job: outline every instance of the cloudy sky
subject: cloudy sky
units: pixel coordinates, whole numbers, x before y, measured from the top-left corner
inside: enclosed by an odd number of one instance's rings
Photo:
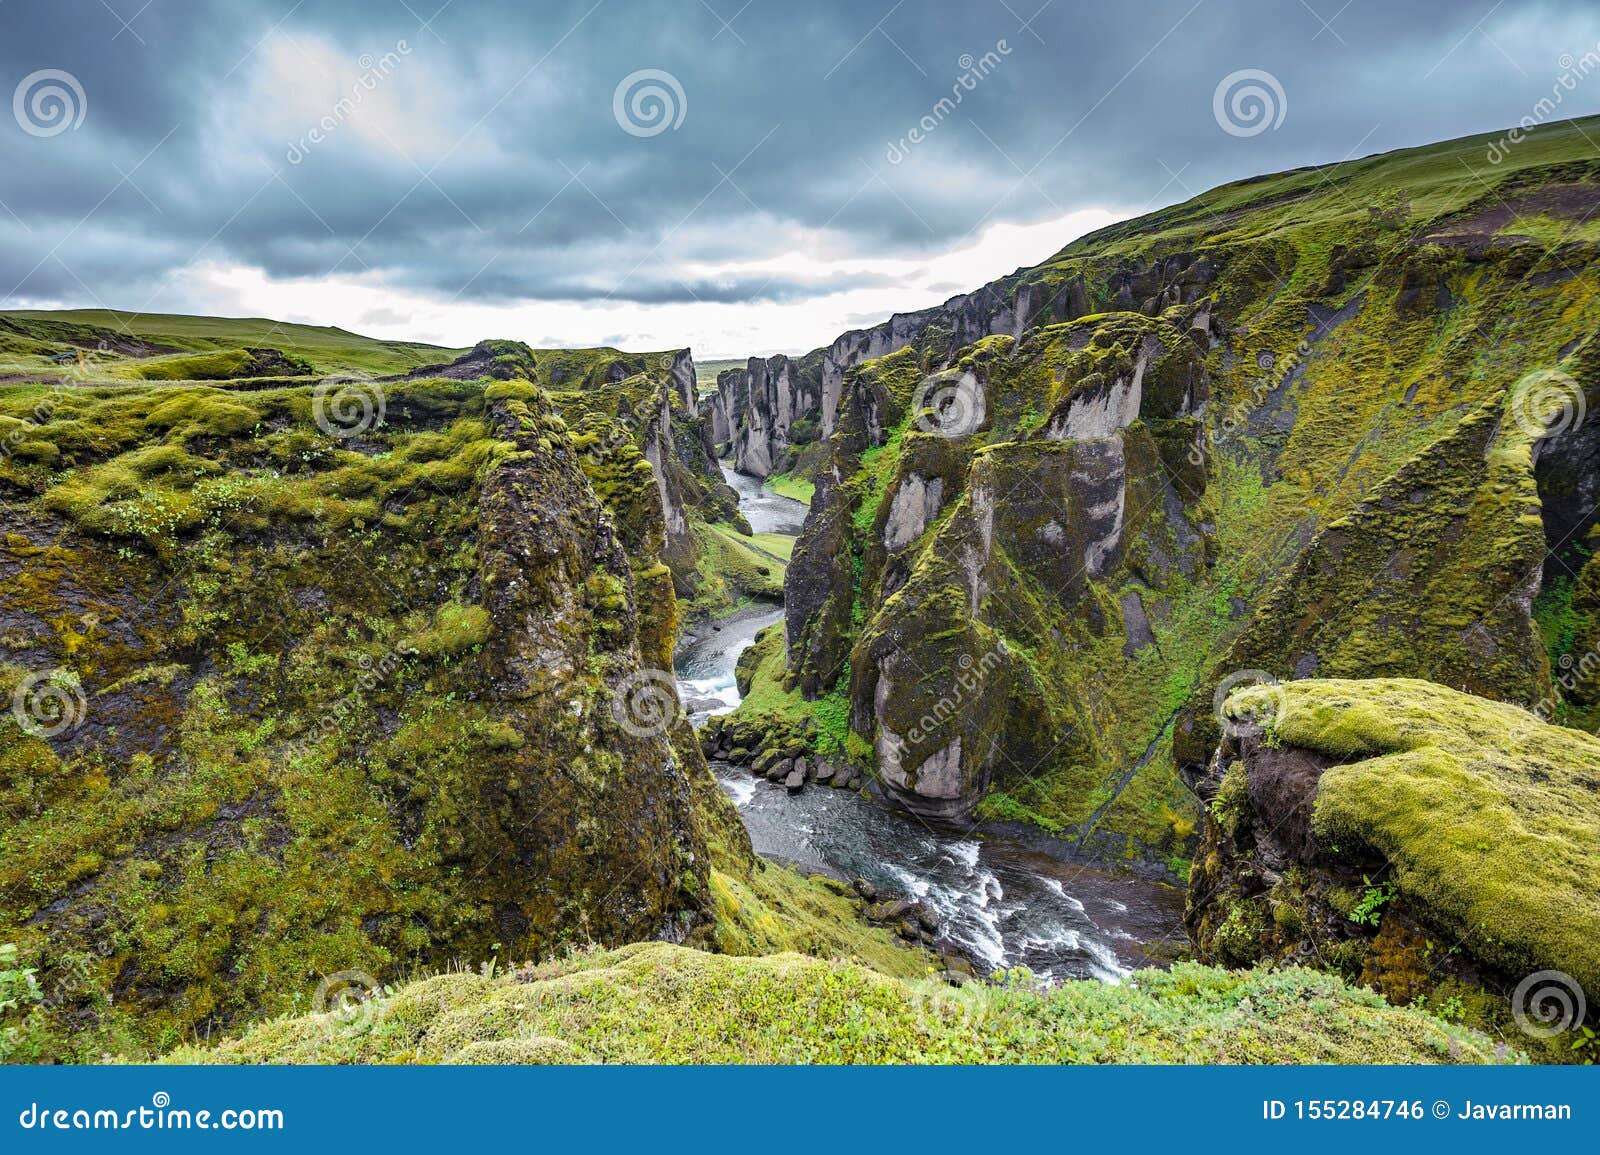
[[[1600,50],[1600,15],[1588,0],[939,0],[571,0],[0,0],[0,92],[13,93],[11,117],[0,114],[0,308],[77,307],[267,316],[455,345],[494,335],[542,345],[611,344],[638,349],[692,344],[700,357],[805,350],[896,310],[923,307],[1046,256],[1082,232],[1247,175],[1507,127],[1528,114],[1583,54]],[[1600,110],[1600,73],[1563,92],[1563,117]]]

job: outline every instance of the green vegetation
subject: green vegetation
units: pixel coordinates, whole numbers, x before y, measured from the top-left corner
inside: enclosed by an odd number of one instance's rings
[[[127,313],[109,310],[0,311],[0,371],[55,371],[53,356],[64,351],[85,350],[97,379],[119,376],[152,355],[187,353],[236,355],[245,349],[268,348],[307,362],[315,373],[362,372],[375,375],[403,373],[420,366],[447,362],[461,352],[425,344],[367,338],[333,327],[318,327],[266,320]]]
[[[1367,846],[1393,867],[1381,885],[1369,882],[1348,917],[1372,924],[1392,895],[1399,895],[1434,928],[1507,974],[1562,969],[1591,990],[1600,985],[1600,963],[1593,945],[1600,940],[1600,802],[1593,780],[1600,763],[1600,738],[1541,722],[1526,711],[1412,679],[1376,679],[1364,681],[1316,680],[1240,692],[1230,699],[1230,708],[1243,709],[1270,692],[1276,705],[1272,733],[1279,744],[1311,750],[1340,760],[1320,777],[1313,818],[1317,838],[1346,855]]]
[[[1083,980],[1040,991],[1021,972],[1000,985],[972,984],[956,990],[932,982],[905,982],[853,963],[820,961],[789,954],[763,958],[722,958],[660,943],[642,943],[612,951],[591,950],[495,976],[456,972],[417,982],[360,1009],[351,1022],[328,1016],[304,1016],[267,1023],[213,1049],[187,1048],[168,1057],[183,1063],[329,1062],[880,1063],[1235,1063],[1268,1062],[1423,1063],[1516,1061],[1482,1037],[1419,1011],[1397,1009],[1330,976],[1302,969],[1238,974],[1182,963],[1169,972],[1144,971],[1118,986]]]
[[[790,474],[781,474],[768,477],[764,484],[776,494],[809,505],[813,499],[815,488],[814,483],[808,479]]]
[[[905,800],[943,813],[963,808],[1074,835],[1101,854],[1180,863],[1194,856],[1200,815],[1176,768],[1203,768],[1221,737],[1210,710],[1217,683],[1240,669],[1303,677],[1424,676],[1594,729],[1600,709],[1600,569],[1583,471],[1593,459],[1589,427],[1535,450],[1519,384],[1530,373],[1557,369],[1595,404],[1600,370],[1600,240],[1592,220],[1600,179],[1590,121],[1540,127],[1513,157],[1487,164],[1488,136],[1253,179],[1093,234],[951,308],[896,320],[912,344],[846,371],[826,467],[836,476],[790,559],[789,600],[804,611],[784,671],[763,678],[824,701],[844,687],[853,730],[844,746]],[[911,409],[922,383],[981,391],[956,437],[925,433]],[[990,329],[1000,308],[1026,303],[1030,327],[960,346],[952,334]],[[1527,588],[1549,549],[1560,549],[1548,589]],[[985,672],[951,709],[952,689],[974,668]]]

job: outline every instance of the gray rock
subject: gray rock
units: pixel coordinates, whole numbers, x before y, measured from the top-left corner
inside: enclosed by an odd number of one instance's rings
[[[795,794],[800,792],[803,788],[805,784],[805,779],[803,774],[797,769],[791,769],[785,780],[785,786],[790,794]]]

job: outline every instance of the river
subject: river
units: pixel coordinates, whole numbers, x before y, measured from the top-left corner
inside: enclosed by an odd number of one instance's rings
[[[1147,948],[1164,941],[1181,940],[1182,891],[1156,882],[1062,860],[1018,837],[933,825],[856,794],[813,786],[795,795],[728,763],[711,762],[722,789],[736,805],[758,853],[841,879],[865,878],[881,888],[926,902],[941,916],[940,943],[968,957],[981,972],[1024,964],[1044,979],[1093,978],[1115,982],[1136,968],[1159,961]],[[729,710],[740,701],[732,672],[738,656],[764,626],[783,619],[781,607],[749,608],[687,638],[675,663],[684,700],[718,700]],[[723,467],[755,532],[798,533],[805,507]]]

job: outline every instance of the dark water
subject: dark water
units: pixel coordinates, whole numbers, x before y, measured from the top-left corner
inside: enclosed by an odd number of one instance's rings
[[[712,763],[721,785],[739,809],[757,851],[812,871],[844,878],[864,877],[876,885],[930,904],[941,916],[941,943],[955,946],[984,972],[1002,966],[1027,965],[1042,979],[1095,978],[1112,982],[1153,960],[1143,947],[1160,941],[1181,939],[1182,891],[1155,882],[1064,863],[1010,838],[934,829],[855,794],[811,786],[797,796],[727,763]]]
[[[804,504],[775,494],[765,488],[760,480],[739,474],[723,464],[721,468],[725,481],[738,492],[741,510],[748,520],[754,532],[799,535],[807,510]]]
[[[1152,960],[1143,946],[1181,937],[1182,891],[1154,882],[1064,863],[1016,839],[933,827],[854,794],[813,786],[794,796],[738,767],[714,762],[712,766],[725,792],[734,801],[759,853],[842,879],[865,878],[881,888],[925,902],[941,915],[941,945],[954,946],[984,972],[1003,966],[1027,965],[1042,979],[1095,978],[1111,982]],[[710,713],[726,712],[740,702],[733,674],[737,658],[760,629],[782,618],[782,609],[762,607],[737,614],[714,629],[707,625],[682,645],[676,663],[681,695],[689,699],[719,699],[725,707],[690,715],[697,726]],[[723,467],[726,479],[740,493],[741,507],[756,532],[798,533],[806,509]]]
[[[675,660],[680,696],[685,702],[714,699],[724,703],[721,709],[691,711],[691,719],[697,726],[708,715],[729,712],[741,702],[733,673],[738,656],[753,643],[755,635],[767,626],[783,619],[783,609],[765,606],[740,612],[716,624],[716,630],[707,624],[681,645]]]

